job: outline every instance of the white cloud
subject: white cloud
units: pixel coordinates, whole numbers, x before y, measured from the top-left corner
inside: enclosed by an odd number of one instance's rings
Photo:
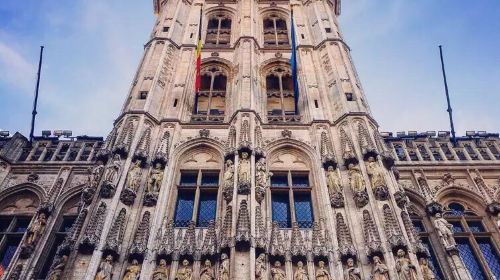
[[[12,47],[9,46],[5,43],[0,41],[0,71],[3,75],[0,75],[0,81],[5,83],[14,88],[18,89],[23,93],[31,93],[33,89],[34,82],[34,78],[36,74],[36,70],[35,65],[32,64],[20,53]]]

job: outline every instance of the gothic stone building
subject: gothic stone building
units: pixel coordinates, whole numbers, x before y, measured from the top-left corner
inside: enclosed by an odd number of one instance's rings
[[[157,279],[222,279],[331,280],[500,279],[499,249],[500,143],[498,135],[481,132],[458,138],[455,144],[446,133],[399,133],[395,136],[378,132],[378,125],[371,115],[347,45],[339,29],[340,0],[304,1],[156,0],[154,4],[157,20],[122,110],[108,138],[79,137],[69,140],[52,137],[38,137],[31,143],[21,134],[0,138],[0,258],[2,279]],[[291,49],[291,7],[293,12],[297,45],[299,96],[294,90],[290,63]],[[194,93],[196,41],[200,22],[202,39],[201,91]]]

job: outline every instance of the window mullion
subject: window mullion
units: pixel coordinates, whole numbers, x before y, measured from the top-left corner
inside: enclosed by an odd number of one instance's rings
[[[219,38],[221,30],[221,23],[222,19],[220,16],[218,19],[218,26],[216,40],[216,45],[220,44],[219,43]]]
[[[296,222],[295,209],[293,192],[293,188],[291,176],[291,172],[289,170],[288,173],[288,185],[289,203],[291,217],[291,221],[292,223]]]
[[[200,194],[201,176],[201,170],[198,170],[197,182],[196,185],[194,201],[192,217],[192,222],[193,220],[196,224],[198,212],[199,206]]]
[[[215,76],[214,72],[213,74],[212,72],[211,77],[210,87],[209,94],[207,108],[207,115],[210,115],[211,106],[212,96],[213,87]]]
[[[282,75],[280,74],[278,75],[279,87],[280,92],[281,112],[283,118],[285,115],[285,108],[284,99],[283,88]]]
[[[276,23],[276,18],[273,18],[274,36],[275,34],[275,45],[278,46],[278,35]]]

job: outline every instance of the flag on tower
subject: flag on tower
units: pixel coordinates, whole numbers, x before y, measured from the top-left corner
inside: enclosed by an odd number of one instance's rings
[[[298,76],[297,69],[296,44],[295,33],[294,21],[293,16],[293,7],[291,10],[291,56],[290,61],[292,73],[292,80],[293,82],[294,96],[295,114],[298,114],[298,110],[299,90]]]
[[[195,85],[195,97],[194,112],[196,115],[197,111],[197,101],[199,93],[201,86],[201,57],[202,41],[201,37],[202,19],[202,9],[200,6],[200,18],[199,23],[198,38],[196,50],[196,64]]]

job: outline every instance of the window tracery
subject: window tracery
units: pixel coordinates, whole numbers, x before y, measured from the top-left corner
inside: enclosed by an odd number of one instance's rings
[[[221,122],[224,120],[226,96],[228,81],[228,71],[222,65],[211,63],[207,65],[204,65],[201,70],[201,88],[195,99],[195,111],[192,117],[192,121],[208,121]]]
[[[285,46],[289,44],[288,31],[287,26],[287,22],[283,16],[276,13],[271,13],[264,17],[263,24],[264,46]]]
[[[207,26],[207,32],[205,42],[208,45],[219,46],[227,46],[230,44],[232,20],[231,16],[226,13],[222,12],[213,13],[209,18]]]
[[[291,71],[289,65],[283,64],[278,64],[268,69],[265,74],[266,78],[267,113],[269,123],[270,122],[278,122],[299,121],[300,118],[295,111],[295,102],[293,82]]]

